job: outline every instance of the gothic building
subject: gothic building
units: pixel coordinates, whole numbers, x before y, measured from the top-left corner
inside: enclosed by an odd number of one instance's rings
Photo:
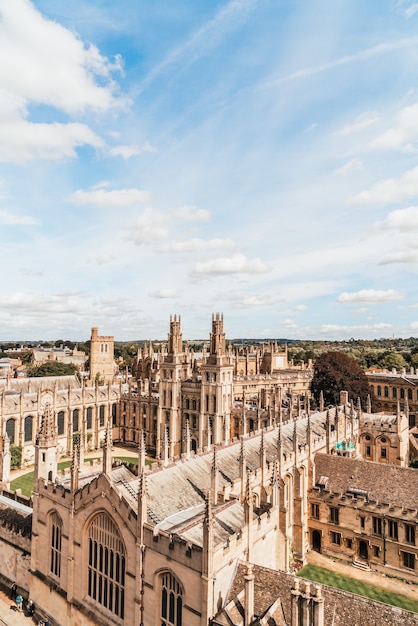
[[[180,325],[180,317],[174,316],[170,320],[167,348],[155,354],[151,344],[145,346],[138,354],[133,370],[134,375],[128,390],[123,394],[114,437],[126,444],[138,444],[140,432],[145,430],[147,447],[158,459],[161,455],[162,443],[167,431],[171,456],[179,456],[186,451],[184,435],[187,427],[191,437],[191,447],[194,452],[207,450],[213,444],[224,444],[234,437],[264,428],[307,410],[312,372],[305,368],[289,367],[287,361],[287,353],[279,350],[277,344],[271,343],[260,349],[250,348],[233,350],[226,342],[223,315],[217,313],[212,315],[212,326],[208,347],[204,344],[202,354],[195,354],[187,342],[183,343]]]
[[[336,604],[335,592],[295,582],[289,573],[296,563],[303,564],[310,549],[329,550],[328,533],[340,532],[343,545],[360,560],[363,548],[352,522],[357,507],[353,501],[369,489],[369,502],[362,505],[369,535],[373,517],[388,515],[391,501],[379,510],[369,478],[371,464],[359,458],[357,442],[361,422],[371,418],[349,402],[317,413],[303,415],[216,445],[209,442],[201,454],[192,454],[190,429],[186,428],[182,460],[174,460],[166,427],[161,447],[161,462],[147,466],[144,434],[140,432],[137,469],[111,465],[111,420],[107,420],[101,467],[84,468],[79,441],[74,447],[71,467],[65,475],[57,475],[56,456],[58,438],[53,408],[46,403],[35,445],[35,485],[32,509],[10,502],[8,507],[22,523],[31,521],[31,538],[23,543],[31,564],[18,580],[34,601],[41,616],[54,625],[125,625],[201,626],[209,624],[293,624],[297,626],[328,626],[332,605],[338,624],[346,624],[347,603]],[[15,579],[23,539],[14,542],[9,531],[2,574],[7,581]],[[408,563],[395,559],[396,550],[387,550],[383,569],[389,564],[391,573],[415,575],[416,548],[409,549]],[[263,607],[255,591],[258,576],[282,581],[273,587],[278,595]],[[416,624],[412,615],[396,609],[392,623]],[[339,508],[339,530],[335,531],[336,521],[329,508]],[[399,467],[397,480],[406,482],[403,473],[414,471]],[[416,512],[410,511],[407,523],[416,525]],[[244,589],[240,589],[239,574],[244,566]],[[320,507],[319,518],[312,509],[313,503]],[[336,481],[345,471],[345,483]],[[321,546],[316,546],[317,532],[321,537]],[[416,486],[409,496],[416,499]]]

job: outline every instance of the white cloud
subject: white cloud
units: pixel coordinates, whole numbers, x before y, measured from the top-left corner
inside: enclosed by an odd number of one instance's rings
[[[5,225],[32,225],[37,224],[37,220],[30,216],[18,215],[11,213],[5,209],[0,211],[0,224]]]
[[[365,307],[360,307],[357,309],[355,309],[351,311],[352,314],[357,315],[361,315],[365,314],[369,312],[369,308]]]
[[[292,309],[295,311],[300,312],[308,310],[308,306],[303,304],[299,304],[301,305],[297,305]]]
[[[352,171],[361,170],[363,169],[363,161],[357,158],[353,158],[347,162],[342,166],[335,171],[337,172],[335,173],[344,175],[347,174]]]
[[[366,112],[358,116],[357,116],[353,123],[346,126],[340,131],[340,135],[348,135],[362,130],[369,127],[377,122],[379,118],[375,113],[370,112]]]
[[[383,229],[393,229],[406,232],[418,229],[418,206],[413,206],[403,209],[399,209],[389,213],[383,222],[377,226]]]
[[[378,290],[371,289],[367,290],[361,290],[357,292],[344,292],[339,295],[338,302],[343,303],[351,303],[355,302],[368,303],[375,303],[388,302],[403,299],[404,295],[397,291],[392,289],[384,290]]]
[[[218,258],[207,262],[197,263],[194,269],[194,273],[198,275],[215,275],[242,274],[265,273],[270,271],[270,268],[258,258],[249,260],[243,254],[235,254],[234,256],[228,257]]]
[[[174,299],[180,296],[180,292],[176,289],[161,289],[156,291],[149,293],[149,296],[153,298],[160,299]]]
[[[413,150],[411,143],[418,135],[418,103],[404,108],[398,113],[395,125],[380,135],[370,143],[370,147],[377,149],[399,149],[406,146],[407,151]]]
[[[271,294],[251,294],[240,292],[235,292],[226,297],[231,304],[232,308],[237,309],[245,309],[249,307],[262,307],[271,305],[272,303]]]
[[[111,79],[111,72],[120,69],[120,59],[113,63],[101,55],[95,46],[86,47],[76,34],[56,22],[46,19],[29,0],[0,0],[1,19],[0,24],[0,58],[10,60],[0,64],[0,84],[4,92],[12,94],[26,102],[34,102],[50,105],[64,111],[72,113],[90,108],[97,110],[104,110],[122,103],[116,99],[113,93],[115,86]],[[96,76],[108,81],[104,87],[95,83]]]
[[[329,324],[325,324],[320,327],[320,333],[324,335],[339,335],[343,334],[360,337],[369,332],[375,333],[384,331],[388,331],[392,329],[393,325],[389,323],[378,323],[371,325],[361,325],[357,326]]]
[[[224,239],[216,238],[208,240],[197,238],[180,241],[173,241],[161,246],[160,251],[164,252],[183,253],[203,251],[219,249],[230,249],[235,247],[235,243],[229,239]]]
[[[77,157],[76,148],[85,145],[90,145],[96,148],[103,148],[103,142],[87,125],[76,123],[63,124],[59,123],[40,123],[34,124],[16,116],[13,120],[2,121],[0,112],[0,162],[25,163],[33,159],[55,160],[65,158],[73,158]]]
[[[414,196],[418,195],[418,166],[407,171],[398,178],[387,179],[379,181],[368,190],[362,192],[349,198],[349,203],[356,204],[384,205],[397,202],[401,202]]]
[[[102,188],[91,191],[85,191],[80,189],[74,192],[68,199],[70,201],[78,205],[88,205],[95,206],[99,208],[118,208],[131,207],[151,200],[151,195],[149,191],[141,190],[137,188],[113,190],[108,191],[105,189]]]
[[[45,105],[71,115],[91,109],[102,112],[114,107],[126,106],[128,101],[115,95],[116,85],[111,77],[112,72],[122,69],[120,59],[111,62],[100,54],[96,47],[91,45],[86,47],[75,33],[44,17],[29,0],[0,1],[0,57],[5,61],[0,64],[0,162],[24,163],[34,158],[45,159],[72,158],[76,156],[76,148],[83,145],[90,145],[97,148],[105,144],[86,124],[57,122],[39,123],[29,117],[30,105]]]
[[[198,222],[203,221],[208,221],[210,218],[210,212],[204,209],[200,209],[195,206],[183,206],[173,213],[173,218],[182,221]]]
[[[385,256],[379,264],[380,265],[394,264],[401,263],[418,263],[418,250],[415,245],[411,245],[408,249],[403,247],[400,251],[395,251]]]
[[[294,320],[290,319],[285,319],[285,320],[281,322],[281,326],[288,329],[297,329],[298,327],[297,323]]]
[[[126,160],[132,157],[140,154],[142,150],[139,146],[135,145],[120,145],[109,149],[109,154],[112,156],[120,156]]]
[[[130,227],[126,238],[137,245],[149,244],[168,237],[169,233],[167,226],[167,217],[161,213],[159,213],[150,208],[144,209],[144,211]]]
[[[146,142],[143,146],[135,145],[121,145],[115,146],[109,149],[108,152],[111,156],[120,156],[126,160],[134,156],[136,156],[144,152],[151,152],[155,153],[157,151],[150,143]]]

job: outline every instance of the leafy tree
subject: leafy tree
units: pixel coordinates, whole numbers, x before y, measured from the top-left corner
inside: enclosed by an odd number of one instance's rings
[[[22,456],[22,446],[10,445],[11,463],[10,467],[12,468],[10,469],[16,469],[20,468],[21,464]]]
[[[67,364],[56,361],[48,361],[40,365],[30,368],[28,375],[30,377],[58,376],[73,375],[77,373],[77,367],[73,364]]]
[[[395,369],[399,370],[407,366],[407,363],[404,358],[399,352],[395,351],[389,351],[384,352],[379,360],[379,366],[388,369],[397,368]]]
[[[334,351],[329,351],[323,353],[316,361],[314,365],[314,375],[311,384],[311,390],[316,401],[319,402],[320,392],[323,391],[324,401],[326,405],[339,403],[340,391],[347,391],[349,398],[355,400],[359,397],[363,405],[366,403],[368,394],[371,393],[367,378],[362,368],[351,358],[342,352]]]

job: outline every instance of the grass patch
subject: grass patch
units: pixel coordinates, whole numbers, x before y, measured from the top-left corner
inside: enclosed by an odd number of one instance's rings
[[[30,497],[33,491],[34,481],[34,471],[31,471],[10,482],[10,489],[14,491],[21,489],[22,496]],[[118,456],[113,458],[115,458],[127,463],[138,464],[138,457],[128,457]],[[70,459],[58,463],[58,470],[63,470],[71,466],[72,461]],[[93,464],[93,461],[101,460],[102,457],[97,457],[93,458],[89,458],[85,459],[85,463]],[[151,461],[146,460],[146,464],[150,465]]]
[[[356,579],[347,577],[333,572],[333,571],[320,567],[314,565],[308,564],[299,571],[298,576],[355,594],[410,611],[418,613],[418,601],[403,595],[395,593],[374,585],[368,584]]]

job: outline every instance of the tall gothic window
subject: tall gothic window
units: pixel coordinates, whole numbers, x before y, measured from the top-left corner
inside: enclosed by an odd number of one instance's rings
[[[182,626],[182,607],[183,603],[182,598],[182,589],[180,584],[174,576],[171,573],[167,572],[161,576],[161,626]]]
[[[79,411],[78,409],[74,409],[73,414],[73,431],[74,433],[78,432],[79,428]]]
[[[99,408],[99,423],[100,427],[104,427],[105,415],[105,408],[102,404]]]
[[[59,579],[61,571],[61,555],[62,533],[62,521],[58,514],[55,512],[50,515],[50,572]]]
[[[15,420],[13,419],[8,419],[6,423],[6,433],[12,445],[15,443]]]
[[[124,617],[124,594],[125,572],[125,548],[118,529],[107,513],[100,513],[94,518],[89,527],[88,534],[88,595],[113,613],[122,618]]]
[[[57,417],[57,423],[58,435],[63,435],[64,433],[64,423],[65,425],[64,418],[64,413],[63,411],[59,411]]]
[[[89,431],[92,427],[92,421],[93,411],[92,407],[88,407],[86,411],[86,427]]]
[[[25,442],[30,442],[32,441],[33,431],[33,417],[31,416],[26,416],[24,422],[24,438]]]

